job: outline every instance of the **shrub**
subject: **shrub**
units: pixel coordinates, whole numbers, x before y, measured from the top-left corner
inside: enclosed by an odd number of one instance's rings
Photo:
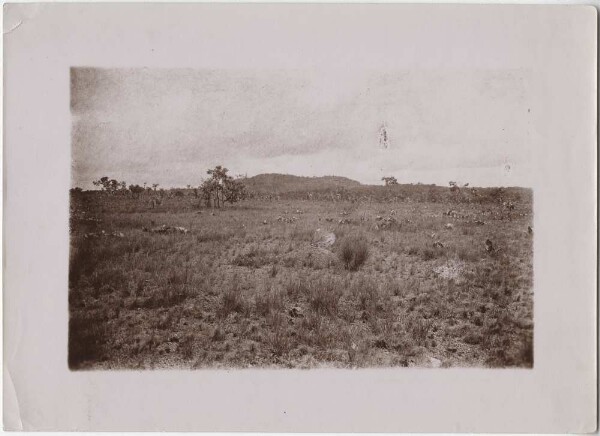
[[[363,237],[350,236],[342,239],[340,243],[338,255],[345,268],[352,271],[358,270],[366,261],[369,254],[369,250],[367,240]]]

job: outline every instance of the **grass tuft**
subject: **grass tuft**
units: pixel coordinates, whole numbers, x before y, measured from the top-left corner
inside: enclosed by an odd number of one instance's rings
[[[369,255],[369,249],[367,239],[363,236],[346,236],[340,242],[338,255],[345,268],[351,271],[357,271],[366,261]]]

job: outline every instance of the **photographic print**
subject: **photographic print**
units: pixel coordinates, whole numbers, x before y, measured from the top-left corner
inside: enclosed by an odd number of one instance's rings
[[[579,5],[230,3],[8,3],[4,9],[3,317],[4,321],[3,424],[7,430],[44,431],[470,433],[588,433],[597,427],[597,8]]]
[[[71,154],[68,366],[72,369],[236,368],[533,367],[533,212],[531,124],[537,108],[531,97],[530,73],[525,69],[449,70],[325,70],[172,69],[150,68],[115,69],[74,66],[70,71],[72,137]]]

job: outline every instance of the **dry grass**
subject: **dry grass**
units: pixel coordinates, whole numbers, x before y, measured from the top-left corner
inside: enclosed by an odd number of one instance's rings
[[[366,262],[369,253],[368,240],[363,236],[347,236],[341,239],[339,246],[339,257],[345,268],[351,271],[356,271]]]
[[[532,238],[526,228],[531,224],[531,202],[522,199],[515,212],[507,213],[500,204],[452,204],[437,202],[346,202],[285,200],[263,203],[253,200],[219,210],[194,209],[188,197],[167,200],[161,209],[150,210],[132,199],[107,199],[91,195],[73,200],[74,214],[95,219],[73,219],[69,279],[69,364],[71,368],[242,367],[312,367],[427,366],[431,357],[441,360],[444,366],[533,366]],[[311,245],[317,229],[335,233],[337,240],[333,247],[319,248]],[[141,229],[164,224],[189,228],[189,234],[151,234]],[[388,217],[392,208],[397,225],[382,229],[376,216]],[[498,250],[486,252],[485,239],[491,239]],[[451,218],[444,214],[451,208],[465,217]],[[296,217],[292,222],[277,221],[277,216]],[[472,225],[475,220],[485,221],[485,225]],[[349,223],[339,223],[340,213]],[[88,236],[105,230],[104,236]]]

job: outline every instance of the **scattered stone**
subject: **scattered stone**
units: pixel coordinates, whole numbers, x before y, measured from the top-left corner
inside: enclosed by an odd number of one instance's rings
[[[78,219],[82,222],[97,223],[101,223],[102,221],[101,219],[92,217],[86,218],[85,217],[83,218]]]
[[[436,241],[435,243],[434,241],[433,247],[438,248],[444,248],[444,246],[440,241]]]
[[[448,211],[443,213],[443,215],[453,218],[458,219],[464,217],[456,211],[454,210],[448,210]]]
[[[279,216],[277,219],[278,222],[291,223],[297,222],[298,218],[294,216],[290,217],[285,217]]]
[[[103,230],[100,232],[96,232],[86,233],[82,236],[86,239],[94,238],[107,237],[113,237],[124,238],[125,234],[121,232],[117,232],[107,233],[107,232]]]
[[[480,220],[476,220],[475,219],[474,224],[479,225],[483,225],[486,223]]]
[[[384,218],[382,216],[378,215],[377,215],[375,219],[378,221],[380,221]]]
[[[176,233],[188,234],[189,230],[183,227],[176,227],[172,226],[162,225],[162,226],[149,229],[145,227],[142,228],[143,231],[151,233],[167,234]]]
[[[530,226],[528,226],[528,233],[529,235],[533,235],[533,228]]]
[[[380,223],[376,224],[376,229],[390,229],[397,226],[398,224],[397,220],[395,218],[391,217],[385,217],[378,221],[382,221]]]
[[[442,364],[441,360],[438,359],[433,357],[429,357],[429,362],[432,368],[439,368],[443,365]]]
[[[296,306],[289,310],[289,315],[294,318],[299,317],[303,317],[302,309],[300,307]]]
[[[267,225],[269,223],[265,220],[263,220],[262,224],[265,225]]]
[[[313,241],[311,245],[321,248],[329,248],[336,242],[336,235],[332,232],[321,231],[320,229],[317,229],[314,236]]]
[[[453,224],[449,223],[446,223],[448,224],[445,224],[445,228],[450,230],[454,228]]]
[[[449,260],[448,262],[433,269],[433,272],[442,278],[447,279],[451,279],[459,282],[461,281],[461,277],[465,267],[463,262],[458,261],[454,260]]]
[[[509,210],[514,210],[515,208],[515,204],[510,201],[506,201],[502,203],[503,207],[504,207]]]
[[[457,347],[451,346],[450,346],[446,348],[447,351],[453,353],[455,353],[457,351]]]
[[[338,221],[338,224],[350,224],[351,222],[350,220],[346,219],[342,219]]]

